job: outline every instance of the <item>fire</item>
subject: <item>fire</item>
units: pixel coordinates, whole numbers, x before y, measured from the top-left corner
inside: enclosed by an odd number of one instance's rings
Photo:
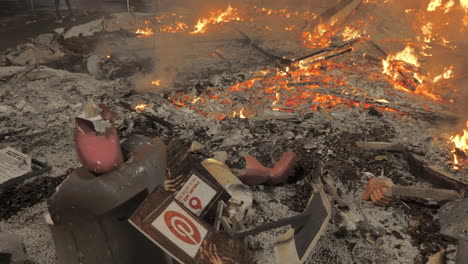
[[[161,80],[154,80],[156,81],[152,81],[152,85],[159,86],[160,86]]]
[[[223,11],[212,12],[210,18],[205,18],[199,19],[196,25],[195,24],[195,29],[191,32],[189,33],[194,34],[206,33],[207,25],[212,24],[218,24],[227,23],[233,21],[242,21],[243,19],[239,17],[238,13],[236,8],[234,8],[230,5],[228,5],[227,10]]]
[[[159,29],[160,32],[175,33],[181,32],[185,32],[189,27],[188,25],[184,23],[179,21],[172,25],[162,25]]]
[[[434,82],[438,82],[443,79],[449,79],[454,77],[454,72],[453,74],[454,68],[454,66],[452,65],[447,69],[448,68],[444,68],[444,73],[438,76],[436,76],[433,80]]]
[[[154,33],[151,28],[147,27],[144,29],[137,29],[136,34],[139,34],[138,38],[145,37],[146,37],[154,35]]]
[[[431,0],[431,1],[428,6],[427,9],[427,11],[434,11],[439,7],[442,5],[442,0]]]
[[[450,138],[450,141],[454,144],[454,148],[452,151],[454,159],[453,165],[453,169],[458,170],[463,164],[461,163],[467,161],[468,149],[468,122],[467,120],[466,125],[467,129],[463,129],[463,136],[458,134],[455,136]]]
[[[139,111],[144,111],[147,105],[148,104],[141,103],[139,104],[137,104],[134,108],[134,110]]]
[[[467,13],[468,11],[468,0],[460,0],[461,7],[462,6],[465,10]]]
[[[346,26],[343,30],[341,34],[341,37],[342,35],[344,41],[347,41],[358,38],[361,36],[361,32],[358,28],[354,28],[350,26]]]

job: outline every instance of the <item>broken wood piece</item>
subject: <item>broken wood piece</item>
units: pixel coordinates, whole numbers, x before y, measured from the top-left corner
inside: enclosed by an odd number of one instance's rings
[[[357,142],[356,145],[360,148],[366,150],[377,150],[390,151],[401,152],[405,151],[405,146],[399,143],[377,142]]]
[[[429,165],[425,163],[422,159],[413,154],[409,152],[405,152],[406,159],[410,168],[411,173],[416,176],[427,180],[437,187],[453,189],[458,191],[463,195],[468,185],[467,179],[461,179],[456,177],[450,173],[434,165]]]
[[[340,130],[340,132],[346,132],[346,129],[330,115],[330,113],[323,108],[322,107],[318,107],[318,109],[322,115],[330,121],[334,126]]]
[[[362,2],[362,0],[348,0],[346,1],[342,1],[336,6],[326,11],[322,16],[323,19],[326,19],[328,24],[336,26],[339,26],[345,22],[351,15],[360,5]]]
[[[456,191],[445,189],[435,189],[426,187],[414,186],[406,186],[396,185],[388,178],[374,178],[369,179],[362,196],[363,200],[370,200],[377,205],[386,206],[390,205],[395,198],[419,198],[429,200],[433,200],[439,202],[453,200],[462,198],[462,195]]]
[[[437,189],[415,186],[409,186],[393,185],[391,189],[391,196],[398,196],[412,198],[420,198],[433,200],[438,202],[443,201],[453,200],[461,198],[461,195],[457,191],[445,189]]]
[[[345,54],[349,52],[353,51],[353,48],[346,48],[346,49],[335,51],[329,51],[326,55],[318,56],[318,55],[301,60],[301,65],[303,66],[307,66],[311,64],[326,60]]]
[[[354,44],[360,41],[359,39],[354,39],[352,40],[346,41],[336,45],[332,45],[314,52],[312,53],[296,59],[293,61],[296,63],[302,63],[307,65],[324,58],[331,56],[336,52],[338,53],[348,49]]]

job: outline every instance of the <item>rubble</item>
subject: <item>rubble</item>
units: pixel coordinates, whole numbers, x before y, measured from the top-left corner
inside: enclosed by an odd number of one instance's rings
[[[203,27],[207,33],[195,34],[202,24],[189,24],[193,11],[176,9],[156,14],[115,14],[81,25],[40,36],[0,55],[0,65],[22,65],[0,67],[0,120],[6,124],[0,130],[0,148],[10,146],[46,162],[52,169],[47,176],[35,177],[0,191],[0,227],[25,235],[25,248],[37,264],[62,263],[93,263],[92,256],[100,263],[130,263],[126,257],[133,252],[152,255],[138,263],[157,259],[171,264],[171,257],[182,263],[236,262],[241,263],[431,263],[444,258],[451,264],[460,251],[438,229],[446,224],[439,207],[449,200],[464,198],[467,182],[465,167],[455,163],[454,157],[464,157],[463,148],[453,148],[444,129],[453,127],[464,116],[457,115],[450,100],[462,97],[454,94],[459,83],[428,68],[440,66],[429,56],[420,57],[417,65],[392,55],[406,44],[423,50],[427,46],[436,47],[411,30],[410,23],[423,16],[412,7],[405,9],[391,2],[345,0],[332,8],[306,9],[295,12],[291,9],[245,8],[247,14],[235,6],[221,11],[227,20],[216,20],[214,11]],[[89,117],[80,116],[84,98],[93,97],[109,107],[94,106]],[[150,161],[159,164],[156,173],[142,172],[141,160],[155,152]],[[184,220],[172,229],[162,220],[169,210]],[[390,63],[398,78],[381,70],[383,61]],[[97,143],[80,141],[80,131],[93,138],[102,137]],[[103,233],[121,235],[114,246]],[[51,216],[48,220],[53,238],[43,217],[48,204]],[[355,35],[346,37],[346,30],[360,29]],[[63,234],[73,234],[74,243],[60,242],[71,240]],[[136,236],[144,246],[132,244]],[[374,177],[379,174],[387,176],[387,181]],[[148,146],[148,138],[160,138]],[[194,227],[201,233],[184,232]],[[377,207],[362,198],[387,207]],[[163,166],[163,151],[168,160]],[[431,41],[441,36],[433,33]],[[452,45],[445,41],[436,45]],[[465,12],[457,2],[458,11]],[[128,156],[139,149],[138,155]],[[446,46],[446,54],[453,55]]]
[[[23,244],[21,236],[16,235],[11,233],[0,232],[0,259],[2,263],[21,264],[28,260],[28,257],[24,249],[24,244]]]

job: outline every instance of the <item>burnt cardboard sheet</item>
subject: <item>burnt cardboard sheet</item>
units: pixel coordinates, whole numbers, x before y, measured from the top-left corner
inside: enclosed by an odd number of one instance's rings
[[[203,218],[208,214],[207,218],[213,218],[216,209],[212,207],[220,200],[230,200],[230,195],[224,189],[200,163],[192,154],[188,152],[188,148],[181,142],[175,141],[168,146],[169,157],[168,162],[167,177],[165,181],[165,189],[176,196],[174,197],[193,213]]]
[[[181,204],[178,200],[159,185],[148,197],[130,218],[129,222],[149,239],[179,262],[187,264],[198,263],[218,263],[221,259],[223,263],[236,264],[246,264],[253,263],[253,254],[238,241],[232,239],[225,235],[218,232],[211,226],[202,221]]]
[[[325,231],[329,221],[331,212],[329,200],[323,190],[320,188],[315,191],[310,199],[306,208],[303,213],[311,215],[301,223],[294,224],[286,233],[278,237],[275,243],[274,250],[276,261],[277,264],[289,263],[293,264],[300,263],[304,263],[307,258],[322,234]]]

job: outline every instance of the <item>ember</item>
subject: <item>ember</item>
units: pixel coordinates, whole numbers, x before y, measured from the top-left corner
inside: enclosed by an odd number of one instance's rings
[[[148,27],[144,29],[137,29],[135,33],[139,35],[138,37],[140,38],[142,37],[146,37],[154,35],[154,33],[151,28],[148,28]]]
[[[148,104],[140,103],[142,104],[138,104],[133,108],[137,111],[144,111],[147,105]]]
[[[233,21],[242,21],[242,18],[239,17],[238,13],[236,8],[233,8],[230,4],[225,11],[221,11],[221,10],[214,12],[212,12],[210,17],[208,18],[203,18],[199,20],[198,21],[196,25],[194,30],[189,33],[191,34],[198,34],[205,33],[209,24],[218,24],[227,23]]]
[[[467,120],[466,125],[467,129],[463,129],[463,135],[458,134],[450,138],[451,143],[453,143],[454,147],[452,151],[454,160],[453,163],[453,169],[457,170],[465,166],[467,161],[468,161],[467,157],[468,153],[468,122]]]

